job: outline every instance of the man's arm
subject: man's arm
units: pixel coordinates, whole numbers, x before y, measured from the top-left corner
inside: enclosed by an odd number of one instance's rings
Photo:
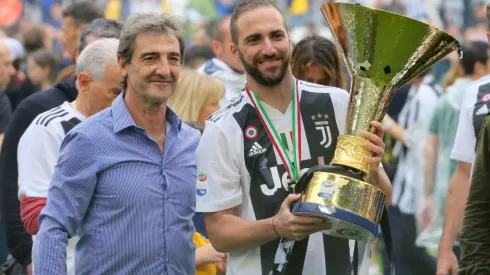
[[[301,240],[310,234],[332,228],[330,224],[319,218],[299,216],[293,215],[290,211],[293,202],[300,199],[301,194],[290,194],[282,204],[279,211],[274,217],[255,221],[248,220],[235,216],[235,209],[228,209],[223,211],[205,214],[206,229],[208,233],[210,241],[217,250],[221,252],[241,251],[257,247],[281,237],[293,240]]]
[[[61,137],[57,137],[52,123],[46,126],[39,124],[33,122],[26,131],[19,141],[18,150],[18,180],[21,216],[22,221],[27,232],[32,235],[36,235],[39,229],[38,221],[41,211],[45,205],[49,186],[53,177],[53,171],[58,159]]]
[[[77,226],[83,219],[88,208],[94,191],[97,179],[98,165],[95,154],[96,151],[89,140],[80,133],[71,131],[66,137],[61,146],[60,155],[48,193],[48,200],[46,206],[42,211],[39,220],[40,228],[34,243],[34,273],[37,275],[45,275],[66,274],[66,248],[68,239],[76,234]]]
[[[205,129],[196,153],[198,176],[198,188],[207,187],[207,192],[202,195],[198,195],[196,199],[196,212],[204,212],[205,217],[206,231],[211,242],[217,251],[226,252],[250,249],[271,241],[282,236],[292,239],[302,239],[311,233],[330,228],[329,224],[317,218],[295,216],[289,212],[292,202],[300,198],[300,194],[288,196],[281,206],[274,219],[270,218],[261,220],[247,220],[236,216],[235,208],[242,204],[243,196],[241,184],[240,155],[239,150],[226,135],[219,125],[213,122],[207,121]],[[199,181],[200,177],[206,184],[200,187],[204,183]],[[230,128],[228,132],[234,132]]]
[[[444,252],[452,252],[453,244],[457,237],[462,224],[464,213],[465,204],[468,197],[469,189],[469,182],[471,170],[471,164],[463,162],[459,162],[449,184],[449,189],[447,198],[444,218],[443,231],[439,247],[439,253]]]
[[[488,118],[480,134],[471,180],[471,182],[460,239],[461,252],[460,268],[458,274],[490,274],[490,235],[488,234],[490,230],[490,134],[490,121]]]

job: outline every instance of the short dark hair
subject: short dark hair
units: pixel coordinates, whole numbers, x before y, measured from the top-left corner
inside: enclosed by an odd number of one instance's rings
[[[235,7],[235,8],[231,16],[230,27],[232,42],[236,45],[238,45],[238,38],[237,21],[242,14],[248,11],[255,9],[259,7],[267,7],[271,6],[275,8],[280,12],[279,8],[272,2],[269,0],[239,0]]]
[[[44,48],[44,44],[43,41],[45,37],[45,32],[43,28],[38,26],[33,26],[32,28],[28,30],[22,35],[22,39],[24,47],[27,53],[30,53],[36,51],[36,50]]]
[[[142,33],[149,32],[159,33],[160,34],[173,35],[178,39],[181,57],[180,63],[183,64],[185,55],[185,41],[183,33],[183,26],[180,17],[166,13],[132,13],[127,19],[124,24],[119,40],[120,40],[117,55],[125,63],[130,64],[133,56],[137,36]],[[123,76],[121,83],[124,91],[127,87],[127,78]]]
[[[52,52],[48,50],[42,49],[40,49],[35,51],[28,56],[28,58],[32,58],[33,61],[39,66],[43,68],[49,68],[50,72],[51,72],[50,79],[54,80],[56,75],[55,68],[58,62],[58,56]]]
[[[195,68],[197,63],[201,62],[202,61],[206,62],[206,61],[216,57],[212,49],[209,45],[196,45],[186,50],[185,55],[186,57],[184,62],[184,66],[190,68]]]
[[[86,39],[88,35],[93,35],[97,36],[101,38],[114,38],[119,39],[120,34],[123,27],[123,22],[119,20],[107,19],[103,18],[99,18],[86,25],[82,31],[79,37],[78,44],[78,50],[80,54],[87,45]]]
[[[76,2],[68,6],[63,12],[62,17],[71,17],[74,21],[75,24],[80,25],[88,24],[94,20],[100,18],[104,18],[104,10],[93,2],[89,1],[83,1],[79,2]]]
[[[224,28],[223,24],[230,18],[229,14],[228,16],[225,16],[218,19],[213,23],[210,35],[211,39],[214,40],[221,42],[223,42],[224,36],[223,28]],[[229,28],[231,26],[225,26]]]
[[[477,63],[481,63],[485,66],[487,65],[488,57],[488,53],[489,47],[488,43],[480,41],[473,41],[464,46],[463,47],[464,58],[461,59],[460,62],[464,72],[466,75],[470,75],[474,73],[474,65]]]

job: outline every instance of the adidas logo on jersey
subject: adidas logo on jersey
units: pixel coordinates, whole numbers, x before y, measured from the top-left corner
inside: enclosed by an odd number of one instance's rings
[[[249,151],[249,157],[257,155],[265,152],[266,150],[257,142],[255,142],[252,147]]]

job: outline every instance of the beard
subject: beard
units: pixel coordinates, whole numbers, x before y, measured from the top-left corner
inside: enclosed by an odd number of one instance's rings
[[[290,57],[284,58],[280,58],[283,62],[280,68],[280,73],[276,76],[266,76],[259,70],[257,65],[262,62],[272,60],[276,60],[281,57],[277,55],[269,56],[263,56],[254,60],[253,59],[253,64],[249,64],[245,59],[242,53],[239,50],[239,57],[242,64],[246,72],[258,83],[263,86],[270,87],[278,85],[284,78],[286,74],[289,65]]]

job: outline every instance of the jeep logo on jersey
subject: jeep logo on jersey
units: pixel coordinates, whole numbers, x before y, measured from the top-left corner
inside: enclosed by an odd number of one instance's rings
[[[271,173],[274,185],[272,189],[270,189],[266,184],[262,184],[261,183],[260,188],[263,194],[267,196],[273,196],[276,192],[278,189],[283,188],[288,192],[290,187],[294,187],[290,178],[287,172],[283,172],[282,175],[279,175],[279,171],[277,166],[269,168]],[[303,168],[300,172],[300,176],[307,172],[309,168]]]

